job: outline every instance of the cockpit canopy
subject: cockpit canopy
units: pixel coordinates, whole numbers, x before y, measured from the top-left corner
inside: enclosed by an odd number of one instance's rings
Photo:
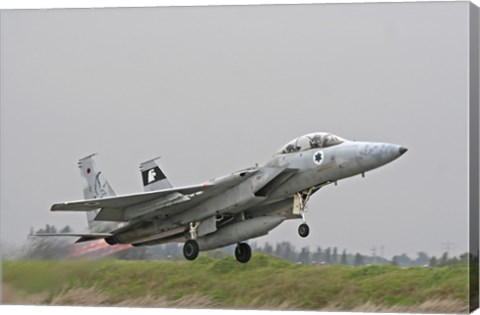
[[[329,133],[313,133],[301,136],[291,141],[281,148],[276,154],[284,154],[308,150],[318,148],[324,148],[329,147],[343,143],[345,140],[339,137]]]

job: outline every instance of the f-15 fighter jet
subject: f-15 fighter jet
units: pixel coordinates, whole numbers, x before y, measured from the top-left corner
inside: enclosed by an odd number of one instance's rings
[[[364,173],[389,163],[404,154],[408,149],[399,145],[383,143],[348,141],[332,134],[319,132],[305,135],[288,142],[264,165],[246,169],[197,185],[182,187],[173,187],[154,159],[139,164],[145,193],[116,196],[114,191],[103,175],[96,167],[92,155],[80,159],[78,163],[82,177],[86,180],[84,195],[85,200],[53,204],[50,211],[86,211],[89,227],[89,233],[37,234],[41,236],[77,236],[79,243],[103,238],[109,245],[126,244],[141,246],[177,242],[184,243],[183,252],[186,259],[193,260],[198,256],[199,252],[236,244],[235,257],[241,263],[247,263],[251,257],[251,247],[243,241],[265,235],[287,219],[302,219],[298,232],[301,237],[308,237],[309,231],[305,214],[306,206],[312,195],[322,187],[342,179]]]

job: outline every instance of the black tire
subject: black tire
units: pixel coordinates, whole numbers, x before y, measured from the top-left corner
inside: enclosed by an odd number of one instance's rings
[[[301,237],[304,238],[308,236],[309,234],[309,227],[306,223],[302,223],[298,228],[298,232]]]
[[[235,256],[238,262],[242,263],[246,263],[250,260],[251,256],[251,247],[246,243],[239,243],[236,248],[235,251]]]
[[[199,253],[199,248],[198,244],[196,240],[189,240],[184,244],[183,251],[184,257],[188,260],[192,260],[196,259]]]

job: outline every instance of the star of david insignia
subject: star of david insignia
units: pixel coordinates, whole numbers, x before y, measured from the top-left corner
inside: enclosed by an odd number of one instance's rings
[[[314,154],[313,158],[314,162],[319,165],[319,163],[320,165],[323,159],[323,153],[320,151],[318,151]]]

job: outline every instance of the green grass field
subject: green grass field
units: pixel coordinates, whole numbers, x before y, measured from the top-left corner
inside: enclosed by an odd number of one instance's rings
[[[363,311],[410,311],[455,313],[468,311],[468,267],[463,265],[429,268],[413,268],[403,269],[395,266],[377,265],[359,267],[343,266],[309,266],[297,265],[266,255],[256,254],[248,264],[240,264],[232,257],[218,259],[202,256],[195,261],[136,261],[102,260],[26,261],[2,261],[2,304],[104,305],[174,307],[194,307],[242,309],[346,310]]]

